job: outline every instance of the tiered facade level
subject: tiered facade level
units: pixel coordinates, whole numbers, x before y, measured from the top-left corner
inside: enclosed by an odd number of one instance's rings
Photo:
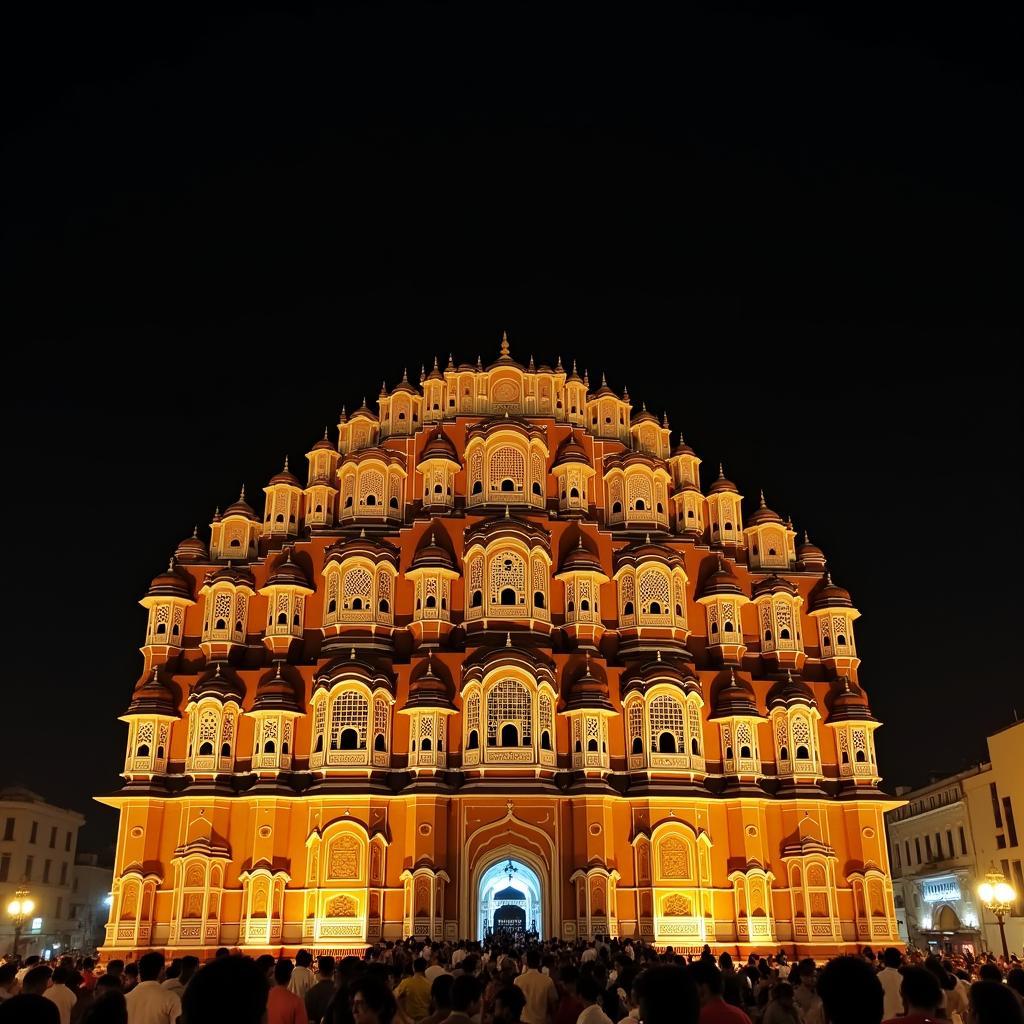
[[[573,370],[516,363],[504,340],[496,363],[435,367],[380,394],[377,413],[364,405],[310,449],[305,485],[286,467],[269,481],[260,513],[243,497],[213,517],[209,547],[193,534],[146,593],[145,667],[124,718],[129,732],[122,790],[104,799],[121,814],[107,951],[131,955],[142,948],[353,949],[388,936],[480,937],[508,859],[529,876],[523,899],[541,936],[631,935],[680,948],[710,944],[743,952],[780,945],[820,954],[898,939],[882,814],[895,804],[880,793],[873,735],[877,726],[859,682],[853,601],[829,576],[823,553],[764,503],[744,518],[741,494],[720,470],[704,494],[698,455],[682,441],[673,449],[668,424]]]

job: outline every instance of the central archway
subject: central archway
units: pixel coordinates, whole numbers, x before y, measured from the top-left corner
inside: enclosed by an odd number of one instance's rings
[[[475,907],[474,931],[476,938],[482,940],[497,932],[505,932],[511,940],[520,941],[524,934],[535,933],[544,939],[545,892],[543,883],[536,870],[521,856],[511,850],[504,858],[490,860],[489,866],[480,872],[475,889]]]

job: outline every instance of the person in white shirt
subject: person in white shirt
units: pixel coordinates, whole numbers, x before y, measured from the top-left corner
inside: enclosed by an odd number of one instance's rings
[[[903,1014],[904,1008],[900,988],[902,981],[902,976],[899,969],[902,964],[902,957],[898,949],[891,947],[885,949],[882,955],[883,968],[879,971],[877,976],[882,986],[884,995],[884,1020],[888,1020]]]
[[[142,956],[138,962],[140,982],[125,995],[128,1014],[128,1024],[177,1024],[177,1020],[181,1013],[181,1001],[177,995],[161,986],[160,979],[165,963],[163,953],[151,952]]]
[[[441,962],[440,952],[436,950],[432,950],[432,962],[425,972],[426,979],[432,983],[437,977],[449,973]]]
[[[16,981],[20,987],[23,983],[26,975],[31,969],[41,963],[41,958],[37,955],[33,955],[26,959],[23,966],[19,968],[16,974]]]
[[[577,994],[584,1004],[584,1008],[577,1019],[577,1024],[614,1024],[604,1012],[599,1002],[601,994],[601,987],[593,974],[580,974],[577,984]]]
[[[522,990],[526,1000],[526,1005],[521,1017],[523,1024],[546,1024],[553,1015],[557,1004],[557,989],[552,979],[540,971],[541,963],[541,955],[539,949],[530,949],[526,956],[527,969],[514,980],[514,985]]]
[[[592,942],[588,942],[586,947],[583,951],[580,958],[580,964],[596,960],[598,955],[597,951]]]
[[[295,964],[287,989],[304,1001],[306,995],[316,982],[315,973],[311,970],[312,956],[306,949],[301,949],[296,953]]]
[[[72,1010],[77,1001],[76,995],[65,985],[71,975],[67,968],[58,967],[54,971],[52,977],[52,984],[43,994],[43,998],[55,1004],[58,1010],[61,1024],[70,1024]]]
[[[452,954],[451,963],[453,968],[459,965],[466,956],[467,952],[464,943],[460,942],[459,944]]]
[[[180,960],[176,973],[172,976],[168,976],[162,983],[162,987],[172,992],[181,999],[185,989],[199,966],[199,959],[192,955],[187,955]],[[171,974],[170,968],[166,973]]]

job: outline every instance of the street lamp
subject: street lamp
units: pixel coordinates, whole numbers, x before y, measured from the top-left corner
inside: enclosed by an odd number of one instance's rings
[[[29,896],[28,888],[21,887],[16,892],[14,897],[8,905],[7,910],[12,919],[14,926],[14,936],[13,953],[17,955],[20,942],[22,926],[31,915],[35,908],[34,902]]]
[[[998,923],[1002,945],[1003,955],[1004,960],[1009,961],[1009,954],[1004,925],[1004,916],[1011,908],[1016,899],[1016,894],[1012,887],[1007,883],[1003,874],[995,868],[994,863],[990,870],[985,877],[985,881],[978,886],[978,895],[984,907],[995,915]]]

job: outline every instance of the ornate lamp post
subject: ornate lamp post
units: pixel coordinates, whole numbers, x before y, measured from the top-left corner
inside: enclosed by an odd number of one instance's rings
[[[28,888],[20,887],[16,892],[14,897],[8,905],[7,910],[12,919],[14,926],[14,934],[13,953],[17,955],[21,937],[21,930],[25,922],[31,915],[35,908],[34,901],[30,898]]]
[[[1009,959],[1009,954],[1004,925],[1004,916],[1011,908],[1016,899],[1016,894],[1012,887],[1007,883],[1003,874],[999,871],[993,865],[985,877],[985,881],[978,886],[978,895],[983,906],[995,915],[999,927],[1004,961]]]

